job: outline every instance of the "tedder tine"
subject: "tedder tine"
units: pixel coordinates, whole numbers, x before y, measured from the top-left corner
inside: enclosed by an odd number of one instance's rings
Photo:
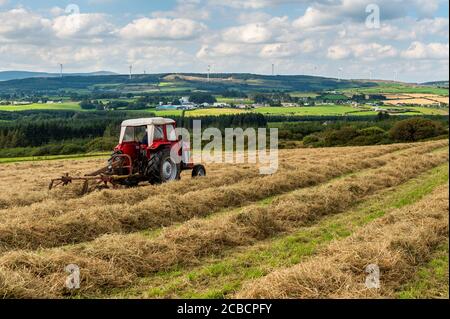
[[[89,189],[89,182],[90,181],[86,180],[83,182],[83,186],[81,191],[81,195],[86,195],[84,194],[88,193]]]
[[[97,176],[107,172],[109,168],[108,166],[105,167],[100,169],[96,171],[85,175],[85,176],[90,177]]]

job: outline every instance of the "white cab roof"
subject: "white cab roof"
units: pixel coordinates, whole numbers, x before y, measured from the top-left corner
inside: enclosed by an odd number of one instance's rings
[[[123,122],[122,123],[122,127],[135,127],[139,126],[156,125],[172,124],[176,122],[174,120],[160,117],[155,117],[153,118],[146,118],[127,120]]]

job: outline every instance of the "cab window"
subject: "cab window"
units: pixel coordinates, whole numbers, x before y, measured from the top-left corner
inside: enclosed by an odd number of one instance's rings
[[[146,141],[147,141],[147,128],[146,126],[142,126],[140,127],[136,127],[135,130],[135,141],[137,142],[141,142],[145,144],[147,144],[143,142]]]
[[[134,127],[130,127],[132,126],[126,128],[123,140],[123,142],[139,142],[143,140],[147,133],[146,126]]]
[[[169,141],[177,141],[177,137],[175,127],[174,129],[174,125],[167,125],[166,128],[167,133],[167,137]]]
[[[134,140],[134,127],[126,127],[125,133],[124,135],[123,142],[133,142]]]
[[[163,127],[161,126],[155,126],[153,139],[156,140],[163,140],[164,138],[164,134]]]

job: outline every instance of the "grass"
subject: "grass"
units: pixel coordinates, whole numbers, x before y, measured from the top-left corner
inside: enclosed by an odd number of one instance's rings
[[[429,194],[438,186],[444,184],[448,179],[448,164],[444,164],[404,184],[386,191],[368,200],[354,209],[345,213],[325,218],[312,227],[306,227],[292,235],[279,237],[259,244],[249,249],[239,249],[235,252],[231,252],[219,260],[212,258],[199,267],[188,270],[175,267],[172,271],[161,272],[152,277],[145,278],[134,288],[117,292],[122,297],[142,296],[151,298],[160,297],[205,298],[223,298],[239,289],[243,282],[261,277],[277,268],[295,265],[306,257],[311,255],[333,240],[347,237],[360,227],[372,221],[385,215],[388,211],[409,205]],[[260,205],[268,205],[267,201],[262,201]]]
[[[335,116],[344,115],[347,113],[356,111],[353,107],[349,106],[333,105],[328,105],[324,106],[320,106],[300,107],[264,107],[256,109],[255,112],[264,114],[285,115],[312,115]],[[372,113],[375,115],[377,114],[374,112]]]
[[[27,157],[5,158],[0,158],[0,164],[22,162],[45,161],[52,160],[73,159],[93,157],[104,157],[110,154],[111,153],[89,153],[88,154],[84,154],[62,155],[53,155],[43,156]]]
[[[449,109],[441,109],[426,107],[408,107],[408,109],[411,109],[415,111],[419,112],[424,115],[449,115]]]
[[[352,115],[376,115],[376,112],[357,112],[357,110],[349,106],[343,106],[333,105],[331,106],[322,106],[300,107],[263,107],[251,110],[244,110],[227,108],[223,109],[200,109],[186,112],[186,116],[195,117],[202,116],[221,115],[225,115],[245,113],[259,113],[269,115],[288,115],[307,116],[311,115],[320,116],[342,116],[353,111]],[[183,112],[179,110],[156,111],[153,109],[148,111],[153,112],[159,116],[180,116]]]
[[[189,111],[186,112],[185,115],[190,117],[211,116],[227,115],[244,113],[247,111],[236,109],[229,109],[223,108],[225,109],[201,109]],[[156,116],[181,116],[182,112],[181,110],[163,110],[159,111],[159,110],[150,109],[149,112],[155,113]]]
[[[217,97],[217,102],[221,103],[225,103],[232,104],[230,103],[239,104],[244,104],[249,105],[254,103],[254,101],[248,98],[233,98]]]
[[[444,88],[440,88],[431,86],[417,86],[401,84],[391,83],[380,83],[379,85],[374,87],[362,88],[344,89],[343,92],[352,94],[356,93],[363,94],[402,94],[413,93],[430,94],[434,94],[442,96],[449,96],[449,90]]]
[[[260,113],[266,115],[281,115],[304,116],[343,116],[347,115],[358,116],[372,116],[377,114],[377,112],[369,110],[362,110],[356,109],[350,106],[340,105],[328,105],[324,106],[294,107],[263,107],[250,110],[230,109],[200,109],[186,112],[186,116],[192,117],[225,115],[245,113]],[[399,113],[395,115],[448,115],[448,110],[423,107],[401,107],[413,110],[414,112]],[[153,112],[158,116],[181,116],[182,112],[181,110],[170,110],[156,111],[153,109],[149,109],[149,112]]]
[[[419,268],[413,280],[412,280],[398,291],[397,298],[404,299],[413,299],[436,298],[442,298],[449,299],[449,244],[448,241],[438,248],[430,261],[425,265]]]
[[[82,111],[81,106],[80,108],[79,103],[75,102],[66,102],[59,104],[60,103],[48,104],[41,104],[35,103],[27,105],[1,105],[0,107],[0,111],[15,111],[38,110],[67,110]]]

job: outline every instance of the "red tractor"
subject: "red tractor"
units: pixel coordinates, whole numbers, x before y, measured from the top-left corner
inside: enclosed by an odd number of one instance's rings
[[[114,187],[121,185],[130,187],[137,186],[140,182],[147,181],[153,184],[163,183],[180,179],[180,173],[184,170],[192,170],[192,177],[205,176],[206,172],[204,165],[196,165],[192,162],[188,143],[183,142],[176,132],[176,122],[170,119],[160,118],[143,118],[124,121],[121,126],[120,140],[108,162],[107,166],[83,177],[72,177],[67,174],[60,178],[51,180],[50,189],[59,185],[65,186],[75,181],[84,181],[82,193],[88,192],[91,187],[88,182],[95,181],[95,187],[107,187],[109,183]]]

